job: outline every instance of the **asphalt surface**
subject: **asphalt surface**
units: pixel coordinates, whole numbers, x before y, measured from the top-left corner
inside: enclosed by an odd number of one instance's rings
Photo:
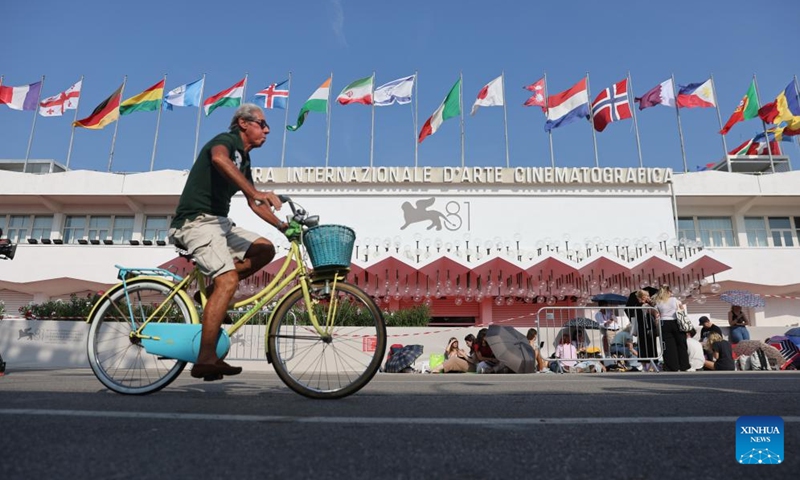
[[[0,379],[0,479],[65,478],[359,478],[431,478],[488,479],[501,478],[682,479],[797,478],[800,464],[800,374],[793,372],[623,373],[555,375],[380,374],[361,392],[344,400],[312,401],[289,391],[272,372],[247,373],[217,382],[198,382],[185,373],[172,385],[158,393],[140,397],[123,396],[106,390],[89,370],[11,371]],[[779,415],[785,422],[785,460],[781,465],[741,466],[735,460],[735,419],[745,415]]]

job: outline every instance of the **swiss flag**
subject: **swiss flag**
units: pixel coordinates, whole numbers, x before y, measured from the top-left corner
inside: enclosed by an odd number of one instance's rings
[[[592,111],[594,127],[596,130],[602,132],[609,123],[632,117],[628,96],[628,81],[626,79],[617,83],[601,92],[592,103]]]

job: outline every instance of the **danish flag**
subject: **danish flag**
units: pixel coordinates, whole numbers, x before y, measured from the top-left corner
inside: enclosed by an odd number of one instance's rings
[[[626,78],[625,80],[618,82],[611,87],[606,89],[598,95],[592,104],[592,111],[594,126],[596,130],[602,132],[609,123],[632,117],[627,91],[629,86]]]

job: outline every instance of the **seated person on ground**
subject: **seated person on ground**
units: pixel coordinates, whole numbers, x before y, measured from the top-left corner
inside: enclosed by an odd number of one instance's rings
[[[705,370],[731,371],[735,370],[735,364],[732,355],[732,345],[720,335],[716,333],[711,333],[708,338],[706,349],[710,352],[712,360],[705,360]]]
[[[538,341],[538,331],[534,328],[530,328],[527,332],[526,338],[527,338],[535,353],[535,357],[537,366],[537,371],[543,371],[547,369],[546,364],[544,360],[541,355],[541,347]]]
[[[717,333],[721,336],[723,336],[723,333],[720,327],[716,325],[706,316],[701,316],[699,319],[699,325],[702,326],[700,333],[700,342],[705,343],[711,333]]]
[[[568,332],[564,332],[556,348],[555,357],[557,360],[550,362],[550,369],[557,372],[560,371],[569,372],[572,367],[576,364],[576,359],[578,355],[577,349],[571,340],[570,334]]]
[[[705,357],[702,344],[698,340],[694,338],[697,333],[695,329],[693,329],[686,333],[687,339],[687,348],[690,366],[690,371],[694,371],[703,370],[705,363]],[[701,319],[707,317],[702,317]]]
[[[448,344],[444,352],[445,361],[432,370],[432,373],[458,373],[467,372],[469,369],[468,354],[460,349],[458,340],[453,336],[448,342]]]
[[[495,373],[501,370],[504,366],[495,358],[494,354],[485,339],[488,329],[484,328],[479,331],[479,332],[475,342],[473,345],[473,353],[478,361],[476,369],[476,373]]]
[[[610,345],[610,352],[612,356],[624,358],[634,358],[638,357],[638,352],[631,333],[632,326],[630,324],[621,330],[614,336]],[[625,362],[625,366],[634,369],[638,369],[640,364],[636,361],[632,361],[630,362]]]

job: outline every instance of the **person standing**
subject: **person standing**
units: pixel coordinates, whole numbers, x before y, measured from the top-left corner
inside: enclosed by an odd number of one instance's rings
[[[639,290],[632,293],[626,305],[628,307],[639,307],[627,309],[625,313],[631,321],[632,327],[631,334],[637,337],[638,349],[638,355],[644,364],[643,368],[647,371],[655,368],[655,360],[658,356],[657,345],[657,341],[659,334],[654,316],[654,309],[651,308],[651,299],[648,290]]]
[[[730,336],[731,343],[738,343],[744,340],[749,340],[750,338],[749,332],[746,326],[749,325],[749,321],[743,311],[741,306],[736,305],[732,305],[731,309],[728,314],[728,320],[730,327]]]
[[[288,226],[273,213],[273,208],[279,210],[282,204],[274,192],[260,192],[255,188],[251,172],[250,151],[263,145],[270,130],[260,107],[254,104],[242,104],[235,112],[229,126],[229,131],[216,136],[203,146],[189,174],[168,233],[172,243],[183,246],[193,257],[201,272],[213,281],[208,288],[208,300],[203,310],[201,342],[197,359],[191,371],[192,377],[218,381],[225,375],[238,375],[243,369],[228,364],[217,356],[216,346],[221,326],[240,280],[248,277],[270,262],[275,257],[275,247],[270,241],[257,234],[235,226],[228,216],[232,197],[239,191],[243,193],[251,210],[263,220],[281,231],[285,231]]]
[[[684,307],[672,294],[670,287],[664,284],[659,290],[655,298],[655,306],[657,310],[661,326],[662,339],[664,348],[663,355],[665,369],[669,371],[688,371],[691,367],[689,361],[685,332],[680,331],[676,317],[676,312]]]

